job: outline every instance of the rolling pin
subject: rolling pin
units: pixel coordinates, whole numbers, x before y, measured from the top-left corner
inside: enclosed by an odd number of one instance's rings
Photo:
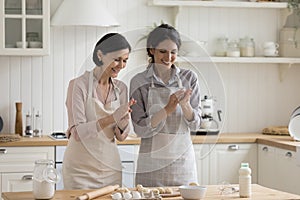
[[[111,186],[107,186],[97,190],[89,192],[77,197],[76,200],[90,200],[97,197],[105,195],[112,192],[116,189],[119,188],[119,185],[109,185]]]

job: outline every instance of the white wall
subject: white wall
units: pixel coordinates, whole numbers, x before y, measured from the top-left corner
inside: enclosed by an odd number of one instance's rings
[[[86,59],[90,54],[96,41],[105,33],[110,31],[125,32],[143,28],[161,20],[169,23],[173,22],[173,8],[148,7],[146,0],[105,0],[103,5],[120,21],[121,27],[115,28],[73,27],[51,27],[51,52],[49,56],[41,57],[14,57],[0,56],[0,89],[1,93],[0,114],[4,120],[4,128],[2,132],[13,133],[15,120],[15,102],[19,101],[23,102],[23,120],[25,124],[25,113],[33,107],[42,113],[44,134],[67,129],[67,122],[65,105],[66,91],[69,80],[77,75]],[[286,71],[284,80],[280,82],[279,77],[278,66],[274,64],[217,64],[224,83],[226,94],[226,119],[223,132],[256,132],[267,126],[274,125],[287,125],[290,113],[300,104],[300,94],[297,89],[300,78],[300,66],[294,66]],[[178,30],[183,34],[202,41],[208,41],[207,51],[212,55],[214,51],[214,42],[217,37],[224,35],[233,40],[248,35],[254,38],[257,46],[256,53],[261,54],[259,44],[268,40],[277,40],[279,27],[278,11],[271,9],[239,9],[203,8],[189,8],[183,8],[179,16]],[[129,59],[134,60],[134,55]],[[128,69],[134,66],[128,65]]]

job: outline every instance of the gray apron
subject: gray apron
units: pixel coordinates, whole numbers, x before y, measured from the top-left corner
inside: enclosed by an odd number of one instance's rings
[[[118,150],[114,138],[114,132],[113,125],[101,130],[97,135],[86,137],[80,135],[85,134],[86,130],[80,131],[80,128],[77,129],[80,141],[76,141],[72,134],[68,142],[68,147],[65,153],[64,165],[63,169],[64,173],[64,189],[100,188],[108,185],[121,184],[122,178],[121,162]],[[113,85],[116,98],[116,100],[104,105],[97,99],[93,97],[93,71],[90,71],[88,96],[86,104],[86,112],[87,122],[94,121],[100,118],[111,114],[120,106],[119,89]]]
[[[136,184],[141,184],[147,186],[176,186],[193,182],[197,182],[197,175],[195,157],[194,151],[189,129],[179,105],[178,105],[175,112],[174,112],[163,122],[164,124],[161,130],[151,138],[142,139],[142,143],[140,147],[139,163]],[[156,88],[152,80],[152,82],[148,94],[148,106],[149,114],[152,115],[162,109],[168,102],[170,95],[182,88],[182,82],[176,73],[178,87],[164,87]],[[150,150],[150,152],[146,152]]]

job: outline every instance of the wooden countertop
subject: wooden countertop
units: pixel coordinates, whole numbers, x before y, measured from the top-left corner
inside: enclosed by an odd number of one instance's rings
[[[292,194],[268,188],[256,184],[252,184],[252,194],[251,198],[239,198],[239,193],[237,192],[229,194],[220,194],[220,190],[217,188],[221,187],[217,185],[208,185],[206,195],[204,200],[221,200],[219,199],[226,200],[233,199],[237,200],[239,199],[244,200],[248,199],[263,200],[275,200],[300,199],[299,195]],[[60,190],[55,192],[55,196],[51,199],[60,200],[74,200],[78,196],[79,196],[91,190]],[[34,200],[32,192],[4,192],[1,197],[5,200]],[[94,199],[96,200],[111,200],[110,194],[100,197]],[[181,200],[182,198],[180,195],[179,197],[165,198],[164,199],[170,199],[177,200],[175,199]]]
[[[293,151],[296,151],[296,147],[300,145],[300,141],[295,141],[289,136],[266,135],[259,133],[222,133],[218,135],[198,136],[192,136],[193,144],[213,144],[246,143],[255,143],[264,144],[281,148]],[[21,146],[19,147],[34,146],[67,146],[67,140],[55,140],[47,136],[43,136],[38,138],[34,137],[32,138],[22,137],[20,141],[12,142],[0,143],[0,147],[16,147]],[[133,136],[129,136],[126,140],[122,142],[118,142],[118,144],[133,145],[140,145],[140,138]]]

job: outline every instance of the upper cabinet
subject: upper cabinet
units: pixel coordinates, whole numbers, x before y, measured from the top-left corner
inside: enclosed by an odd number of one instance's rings
[[[40,56],[49,54],[49,43],[50,21],[50,0],[0,0],[0,29],[2,37],[0,39],[0,55],[7,55],[30,56]]]

